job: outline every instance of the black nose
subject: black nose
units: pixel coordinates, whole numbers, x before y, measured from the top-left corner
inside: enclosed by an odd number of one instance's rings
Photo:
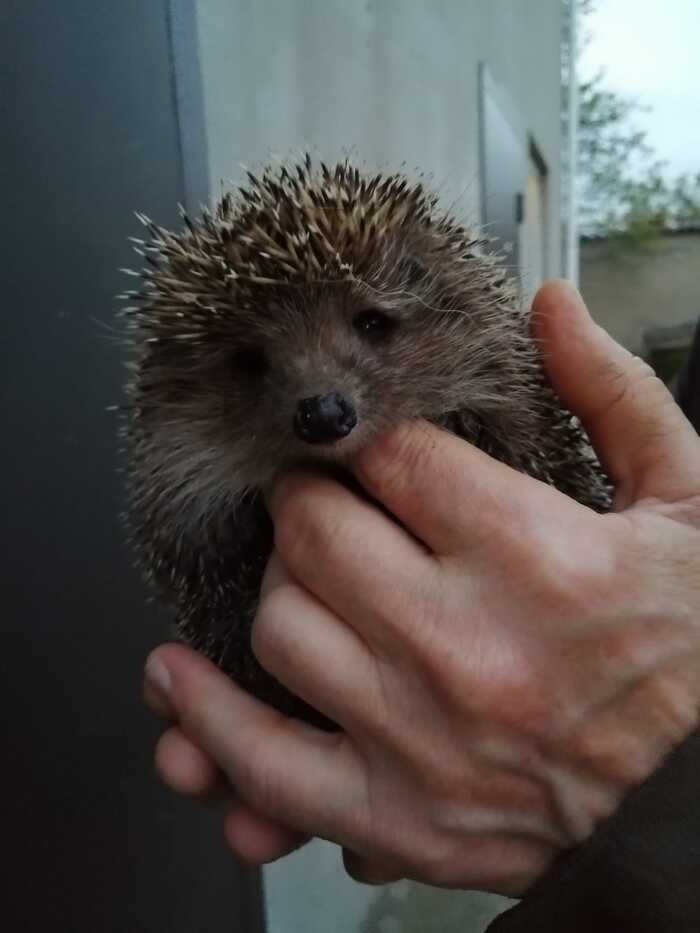
[[[333,392],[325,395],[307,398],[300,401],[294,419],[294,430],[298,437],[308,443],[327,443],[346,437],[357,424],[357,416],[352,402],[340,393]]]

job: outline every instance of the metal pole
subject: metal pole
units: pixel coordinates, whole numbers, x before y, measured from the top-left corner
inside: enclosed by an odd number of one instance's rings
[[[579,245],[577,183],[578,133],[579,108],[577,70],[577,29],[578,7],[577,0],[569,0],[569,57],[568,80],[568,132],[567,136],[568,154],[568,194],[566,236],[565,275],[577,286],[579,281]]]

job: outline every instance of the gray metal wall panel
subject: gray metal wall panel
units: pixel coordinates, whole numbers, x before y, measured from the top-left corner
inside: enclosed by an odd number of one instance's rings
[[[177,222],[175,203],[186,198],[174,101],[166,2],[6,0],[0,12],[2,247],[1,393],[4,422],[0,482],[3,491],[0,689],[4,732],[0,803],[3,844],[0,926],[6,931],[73,933],[253,933],[260,928],[256,877],[240,872],[223,848],[218,823],[168,795],[152,777],[151,752],[158,728],[139,703],[141,669],[147,650],[166,635],[165,625],[144,602],[145,593],[132,570],[117,517],[122,504],[115,466],[115,422],[105,407],[120,400],[123,352],[113,330],[114,296],[128,281],[115,270],[136,261],[124,238],[139,229],[131,211],[140,208],[167,224]],[[191,190],[207,191],[206,179],[192,176]]]

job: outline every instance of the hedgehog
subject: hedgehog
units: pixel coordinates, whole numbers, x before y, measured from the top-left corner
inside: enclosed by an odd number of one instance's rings
[[[181,207],[182,230],[172,233],[139,214],[149,238],[135,241],[145,260],[139,289],[128,293],[132,303],[124,310],[132,353],[125,428],[128,451],[128,521],[142,573],[174,612],[177,633],[248,690],[283,713],[328,727],[328,720],[285,689],[259,665],[251,649],[250,638],[263,574],[273,546],[273,529],[261,493],[281,471],[311,463],[350,478],[345,464],[372,437],[406,419],[425,419],[479,447],[492,456],[600,512],[611,507],[611,486],[579,421],[563,407],[546,378],[540,350],[532,334],[530,315],[491,240],[440,209],[437,195],[402,173],[365,173],[346,161],[330,167],[307,157],[298,164],[270,166],[224,194],[214,208],[193,221]]]

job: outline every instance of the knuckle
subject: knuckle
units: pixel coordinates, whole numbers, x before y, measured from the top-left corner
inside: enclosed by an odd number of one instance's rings
[[[606,384],[611,391],[611,396],[606,399],[606,404],[609,405],[615,404],[622,400],[626,394],[629,382],[628,371],[626,367],[620,365],[617,361],[607,359],[598,368],[596,376],[601,382]]]
[[[364,448],[356,462],[356,469],[361,481],[374,491],[380,499],[398,497],[403,490],[411,485],[411,478],[427,469],[433,448],[428,435],[420,430],[417,424],[403,424],[398,427],[381,435]]]
[[[627,788],[638,785],[648,776],[649,768],[635,741],[629,736],[603,726],[589,724],[587,728],[582,729],[572,740],[569,754],[573,760],[581,762],[587,771],[595,775],[598,779],[606,780]]]
[[[593,593],[599,595],[606,587],[598,572],[582,563],[571,564],[565,561],[554,559],[544,567],[544,588],[547,594],[546,601],[556,613],[573,619],[577,616],[589,615]]]
[[[660,386],[663,386],[663,382],[658,378],[654,370],[650,364],[638,356],[633,356],[630,362],[629,371],[629,378],[632,383],[636,383],[645,381],[651,379]]]
[[[274,526],[275,547],[288,565],[295,567],[316,553],[320,546],[320,532],[317,514],[311,506],[308,496],[301,491],[294,496],[287,498],[278,510]]]
[[[341,530],[334,509],[329,507],[331,493],[319,485],[317,480],[313,486],[302,483],[298,483],[289,495],[284,497],[277,508],[274,523],[274,533],[275,545],[285,564],[293,570],[322,557],[326,557],[338,534]]]
[[[635,627],[628,627],[624,625],[617,625],[603,634],[600,638],[600,651],[607,663],[618,675],[626,679],[641,676],[652,660],[650,647],[646,639],[641,637]]]
[[[595,547],[579,548],[549,548],[544,558],[540,555],[529,568],[533,579],[539,583],[543,603],[557,614],[573,618],[588,616],[594,606],[609,604],[621,582],[621,567],[613,549],[605,546],[605,541],[599,541]]]
[[[310,513],[302,490],[297,488],[288,495],[284,495],[276,509],[274,521],[274,534],[275,546],[283,558],[288,559],[297,551],[300,540],[304,539],[308,533],[309,517]]]
[[[294,609],[296,593],[296,587],[290,584],[278,587],[261,600],[251,631],[251,648],[259,663],[268,670],[287,655],[286,623]]]
[[[645,409],[674,402],[671,394],[649,363],[639,357],[628,354],[624,362],[611,361],[605,364],[600,374],[610,387],[610,394],[605,403],[603,414],[629,403],[640,405],[643,401]]]
[[[248,745],[244,753],[238,756],[235,767],[234,783],[244,800],[255,810],[271,818],[278,818],[284,815],[280,811],[284,808],[286,796],[285,791],[288,784],[288,778],[285,772],[285,759],[280,756],[280,747],[288,732],[292,731],[293,723],[280,714],[275,714],[275,724],[267,726],[269,730],[264,741],[257,741]]]
[[[432,674],[439,679],[445,656],[454,653],[454,620],[451,609],[444,595],[439,574],[431,574],[426,566],[420,580],[397,580],[395,585],[378,591],[373,604],[373,613],[377,622],[375,646],[386,649],[389,661],[400,645],[403,652],[428,674]]]
[[[473,642],[471,638],[466,643],[455,630],[459,623],[442,610],[438,605],[432,609],[428,608],[422,613],[415,613],[412,625],[405,627],[404,640],[412,656],[414,664],[428,683],[442,690],[468,674],[468,667],[465,658],[473,647]]]
[[[268,816],[274,816],[276,799],[274,774],[270,766],[269,757],[266,753],[266,746],[262,745],[250,753],[246,760],[240,762],[237,776],[238,780],[238,785],[248,804],[257,811]]]
[[[668,408],[675,408],[675,400],[665,385],[648,363],[636,357],[629,373],[629,382],[630,392],[633,392],[638,405],[643,406],[642,411],[647,411],[647,418],[650,414],[654,418],[664,417]]]
[[[427,883],[438,886],[447,886],[454,882],[455,869],[458,859],[454,844],[432,832],[428,843],[406,857],[410,875],[425,879]]]
[[[209,733],[212,716],[220,706],[220,687],[216,678],[206,676],[196,678],[194,682],[187,684],[181,691],[178,705],[181,720],[186,724],[188,734],[196,736],[204,736]]]

